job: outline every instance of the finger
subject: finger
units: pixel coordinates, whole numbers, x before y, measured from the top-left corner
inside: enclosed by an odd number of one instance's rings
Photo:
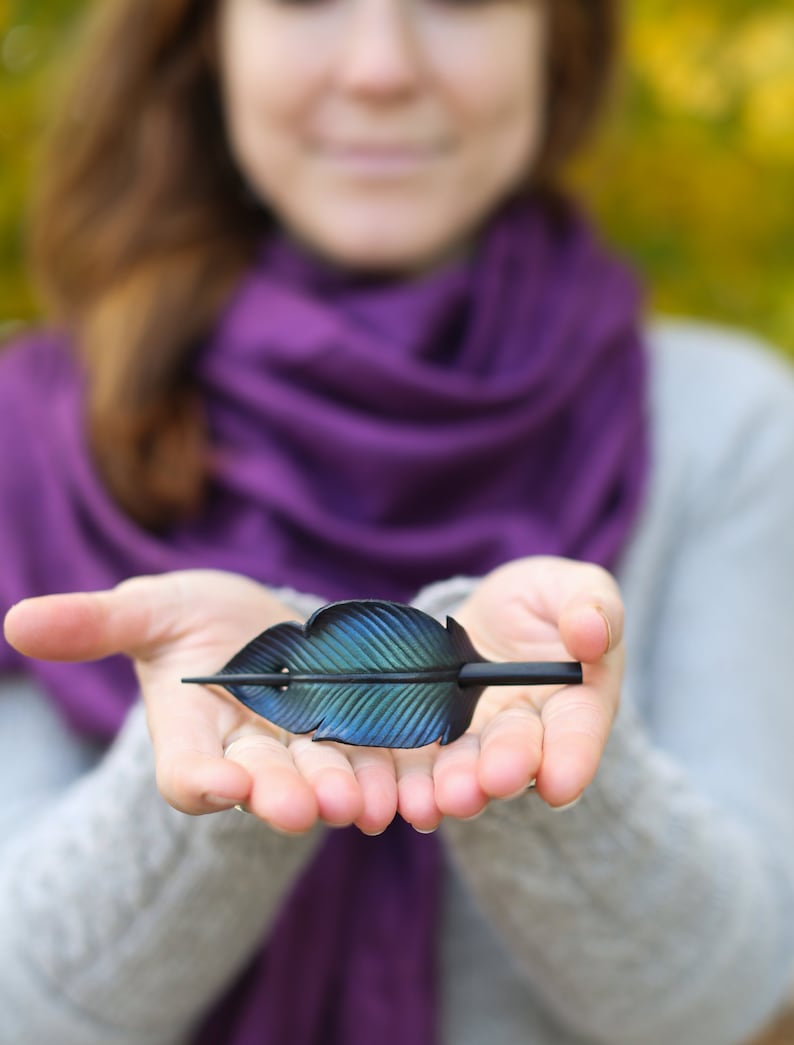
[[[5,620],[5,636],[15,648],[29,656],[52,660],[76,661],[97,659],[118,653],[143,654],[173,632],[180,602],[176,574],[153,577],[139,577],[124,582],[113,589],[98,592],[59,594],[24,600],[10,609]]]
[[[314,825],[319,815],[319,807],[313,790],[296,766],[290,751],[277,736],[267,732],[252,731],[236,738],[226,748],[225,759],[229,765],[236,765],[247,773],[253,783],[244,804],[247,810],[280,831],[292,834],[304,833]]]
[[[543,753],[537,776],[537,792],[548,804],[555,807],[568,804],[578,798],[594,778],[611,728],[614,702],[604,699],[594,686],[567,688],[543,706],[541,716],[544,728]]]
[[[436,802],[441,814],[464,819],[472,817],[481,812],[487,804],[489,798],[479,783],[478,769],[480,757],[479,737],[473,733],[466,733],[448,746],[440,749],[435,761],[433,773],[434,778]]]
[[[590,662],[596,661],[610,649],[614,649],[622,642],[624,611],[619,588],[614,578],[609,572],[598,565],[551,558],[542,558],[538,560],[528,560],[531,569],[537,571],[535,582],[535,607],[547,621],[557,625],[567,649],[575,659]]]
[[[604,591],[598,593],[579,593],[564,606],[560,618],[560,633],[567,649],[575,659],[588,663],[593,663],[618,647],[622,641],[624,621],[623,605],[617,594]]]
[[[548,655],[552,660],[564,619],[570,615],[570,622],[565,635],[574,647],[568,651],[578,660],[592,660],[603,654],[611,631],[613,645],[620,642],[623,624],[623,609],[618,587],[613,577],[600,566],[552,557],[534,557],[505,564],[486,577],[456,615],[469,631],[476,647],[490,659],[514,659],[521,650],[531,647],[536,658]],[[576,611],[589,607],[590,615],[585,621],[576,619]]]
[[[364,800],[361,787],[347,754],[341,745],[324,741],[316,742],[307,737],[296,737],[290,743],[290,753],[298,770],[313,791],[318,805],[320,817],[331,826],[346,826],[356,821],[364,812]]]
[[[360,787],[363,800],[363,810],[354,823],[363,832],[370,835],[382,833],[394,818],[397,811],[398,796],[395,764],[389,751],[383,749],[351,747],[348,752],[348,757]]]
[[[229,732],[234,714],[227,704],[202,687],[158,689],[151,687],[147,703],[147,720],[154,750],[158,788],[169,803],[184,812],[195,814],[216,811],[246,801],[253,782],[245,769],[225,760],[220,738]]]
[[[398,811],[403,819],[421,833],[434,832],[443,817],[436,802],[433,769],[439,745],[433,744],[421,748],[392,751],[397,775]]]
[[[208,646],[232,644],[249,628],[251,619],[270,624],[286,618],[288,611],[261,586],[241,576],[208,570],[195,570],[132,578],[107,591],[53,595],[24,600],[9,610],[4,624],[7,640],[24,654],[45,659],[70,661],[95,659],[119,653],[146,660],[161,652],[177,640],[188,646],[197,644],[205,653]],[[211,635],[206,633],[208,603],[212,606],[213,621]]]
[[[45,596],[24,600],[11,608],[5,617],[4,630],[7,641],[19,651],[29,656],[45,659],[70,661],[95,659],[121,651],[126,643],[127,634],[118,634],[118,619],[111,617],[113,602],[110,592]],[[133,620],[131,627],[132,635],[138,630]]]
[[[483,791],[492,798],[506,798],[511,797],[526,789],[529,783],[537,774],[543,755],[543,727],[537,711],[530,707],[521,705],[503,709],[490,721],[481,734],[480,743],[481,750],[478,774],[479,784]]]

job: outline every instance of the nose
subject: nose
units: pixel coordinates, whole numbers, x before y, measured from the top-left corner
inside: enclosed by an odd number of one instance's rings
[[[416,19],[410,0],[350,0],[344,41],[338,70],[340,81],[349,92],[378,99],[390,99],[412,93],[420,82],[422,69],[422,51]]]

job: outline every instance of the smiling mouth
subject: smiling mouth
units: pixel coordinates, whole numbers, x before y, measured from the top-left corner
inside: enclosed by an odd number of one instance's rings
[[[382,144],[364,143],[334,143],[322,142],[315,149],[321,159],[341,171],[362,177],[381,178],[399,177],[417,173],[440,159],[449,149],[442,145],[420,145],[393,143]]]

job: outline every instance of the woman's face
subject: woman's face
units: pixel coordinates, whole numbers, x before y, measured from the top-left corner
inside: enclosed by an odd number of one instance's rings
[[[502,197],[525,178],[541,143],[544,103],[545,21],[540,0],[220,0],[218,45],[220,77],[231,150],[247,182],[292,233],[337,263],[355,267],[419,270],[461,249],[476,226]]]

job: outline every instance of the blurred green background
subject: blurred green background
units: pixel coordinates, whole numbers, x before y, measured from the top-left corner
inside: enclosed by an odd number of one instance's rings
[[[647,279],[653,307],[661,311],[699,316],[755,329],[794,357],[794,3],[790,0],[689,0],[631,0],[627,5],[626,68],[612,112],[595,147],[573,175],[600,218],[609,238],[636,263]],[[0,0],[0,324],[37,316],[37,304],[25,272],[23,253],[26,203],[36,143],[57,81],[53,75],[86,5],[84,0]]]

